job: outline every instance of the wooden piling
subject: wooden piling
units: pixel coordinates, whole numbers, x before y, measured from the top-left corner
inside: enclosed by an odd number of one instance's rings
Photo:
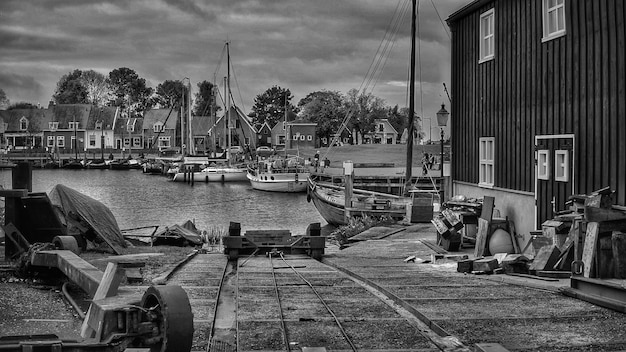
[[[32,192],[32,164],[29,162],[17,162],[12,172],[12,189],[26,189],[30,192]]]
[[[624,255],[626,252],[626,233],[621,232],[617,231],[612,231],[612,248],[614,264],[614,277],[620,279],[626,279],[626,258]]]

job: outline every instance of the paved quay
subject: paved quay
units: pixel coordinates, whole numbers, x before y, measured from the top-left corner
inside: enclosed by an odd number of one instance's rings
[[[383,238],[375,236],[368,240],[358,242],[340,251],[336,246],[328,245],[322,262],[343,269],[387,293],[394,300],[420,317],[422,321],[443,336],[447,334],[458,339],[463,345],[473,349],[477,343],[496,343],[511,351],[617,351],[626,350],[626,315],[557,293],[559,286],[569,286],[569,279],[548,281],[504,275],[480,275],[456,273],[456,261],[438,261],[434,263],[424,263],[404,262],[405,257],[414,256],[421,259],[430,259],[435,252],[432,245],[436,240],[436,235],[431,224],[419,224],[404,227],[399,232]],[[472,248],[453,253],[467,254],[472,258],[474,253]]]

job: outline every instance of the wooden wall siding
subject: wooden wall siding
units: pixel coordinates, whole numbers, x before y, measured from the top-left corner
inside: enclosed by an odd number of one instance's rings
[[[542,43],[542,0],[493,0],[474,12],[452,22],[452,125],[454,165],[453,179],[478,184],[478,138],[496,136],[496,154],[495,187],[534,192],[534,135],[575,134],[575,193],[587,193],[609,185],[617,191],[618,204],[626,204],[626,31],[625,27],[626,11],[623,0],[566,0],[566,36]],[[478,65],[480,14],[491,8],[495,8],[495,59]]]

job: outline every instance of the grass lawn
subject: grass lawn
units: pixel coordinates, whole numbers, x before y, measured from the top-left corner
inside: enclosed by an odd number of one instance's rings
[[[406,144],[365,144],[361,145],[348,145],[333,147],[329,152],[327,148],[312,149],[314,148],[300,149],[300,156],[312,159],[318,150],[322,159],[326,156],[331,161],[331,167],[342,167],[343,162],[349,160],[355,163],[392,163],[397,167],[402,167],[406,166]],[[421,159],[424,152],[431,154],[440,155],[440,144],[432,144],[430,145],[414,145],[413,150],[413,166],[421,165]],[[296,149],[288,150],[288,154],[296,154]],[[448,150],[448,146],[446,146],[446,151]]]

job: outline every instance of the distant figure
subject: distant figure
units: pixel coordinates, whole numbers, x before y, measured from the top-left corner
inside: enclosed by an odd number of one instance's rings
[[[428,169],[432,169],[435,162],[435,156],[432,154],[431,154],[428,160]]]
[[[324,162],[324,166],[323,166],[324,168],[329,167],[330,163],[330,160],[327,158],[325,158]]]
[[[423,175],[425,175],[428,173],[429,165],[430,161],[428,153],[424,153],[424,154],[421,160],[422,166]]]
[[[111,153],[110,152],[109,159],[109,160],[113,160],[114,158],[113,154]]]
[[[316,166],[319,164],[320,155],[318,150],[314,156],[315,167]]]

